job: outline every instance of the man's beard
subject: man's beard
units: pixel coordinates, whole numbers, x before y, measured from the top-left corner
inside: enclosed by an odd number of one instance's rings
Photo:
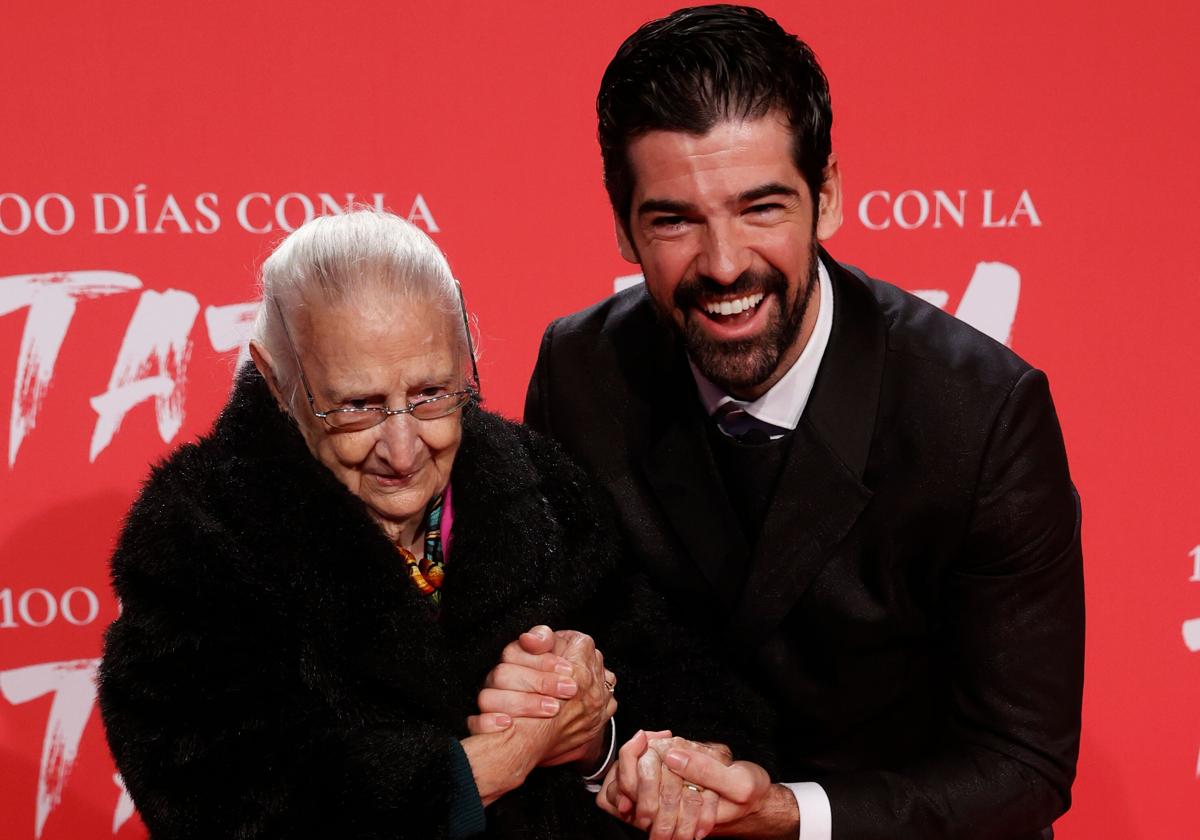
[[[680,282],[674,293],[674,305],[686,315],[682,334],[689,359],[706,378],[730,393],[744,392],[765,382],[775,371],[784,355],[797,339],[811,298],[819,281],[817,248],[814,240],[811,251],[806,284],[794,302],[788,302],[787,278],[773,266],[762,272],[746,271],[733,284],[723,285],[703,275]],[[742,297],[760,292],[765,295],[760,306],[766,305],[768,297],[774,296],[778,304],[772,312],[764,330],[755,337],[736,341],[713,340],[698,320],[706,316],[693,312],[701,308],[699,302],[704,297]]]

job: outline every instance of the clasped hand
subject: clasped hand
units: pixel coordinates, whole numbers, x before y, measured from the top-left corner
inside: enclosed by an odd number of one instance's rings
[[[754,825],[776,794],[767,772],[757,764],[733,760],[730,750],[723,745],[702,743],[672,736],[669,731],[653,732],[638,731],[620,750],[617,763],[611,766],[596,801],[603,810],[645,831],[656,840],[698,840],[716,831],[732,833]]]
[[[501,732],[512,728],[532,733],[531,748],[540,750],[536,764],[543,767],[579,761],[585,767],[600,760],[608,722],[616,711],[617,702],[612,692],[617,677],[605,668],[603,656],[588,635],[574,631],[552,631],[548,626],[538,625],[504,648],[500,662],[487,676],[477,699],[480,714],[467,718],[468,730],[474,735]]]

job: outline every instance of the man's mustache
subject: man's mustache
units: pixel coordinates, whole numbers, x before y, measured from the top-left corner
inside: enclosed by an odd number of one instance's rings
[[[733,283],[721,283],[703,274],[682,280],[674,291],[673,299],[676,306],[681,309],[698,308],[701,300],[717,297],[728,299],[732,297],[742,297],[761,292],[765,295],[777,294],[786,299],[787,280],[783,273],[773,267],[765,270],[748,270],[739,275]]]

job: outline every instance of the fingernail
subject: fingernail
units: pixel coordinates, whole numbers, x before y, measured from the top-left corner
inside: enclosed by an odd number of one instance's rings
[[[561,675],[568,676],[572,676],[573,670],[571,663],[564,659],[559,659],[554,668],[555,672]]]
[[[557,684],[557,693],[561,696],[572,697],[577,691],[577,684],[572,680],[560,680]]]
[[[496,713],[494,720],[496,725],[502,728],[506,728],[512,725],[512,719],[509,715],[501,713]]]
[[[541,702],[541,707],[543,711],[551,715],[556,714],[559,710],[560,704],[557,700],[551,699],[543,699]]]
[[[682,752],[675,750],[669,750],[665,756],[664,761],[672,770],[681,771],[685,769],[688,763],[688,757]]]

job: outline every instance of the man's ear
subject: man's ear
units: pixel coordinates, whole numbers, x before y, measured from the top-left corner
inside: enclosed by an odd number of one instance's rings
[[[289,406],[283,395],[272,365],[271,355],[264,346],[257,341],[252,339],[249,343],[249,352],[255,366],[267,383],[271,393],[282,411],[289,413]]]
[[[616,237],[619,251],[622,257],[627,261],[634,264],[640,264],[640,259],[627,231],[626,226],[622,219],[614,211],[614,224]]]
[[[819,205],[817,209],[816,231],[817,239],[823,241],[833,236],[841,226],[843,220],[842,209],[842,182],[836,154],[830,153],[824,175],[824,179],[819,194]]]

